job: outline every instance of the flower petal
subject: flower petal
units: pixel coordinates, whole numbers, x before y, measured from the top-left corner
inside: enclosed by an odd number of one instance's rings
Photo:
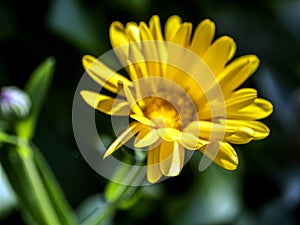
[[[152,148],[150,147],[148,151],[147,158],[147,178],[150,183],[154,183],[158,181],[161,178],[162,174],[161,170],[160,169],[159,156],[160,158],[160,145],[159,145]]]
[[[142,77],[147,77],[148,75],[148,71],[146,62],[145,55],[142,49],[139,49],[138,45],[135,43],[131,43],[129,47],[130,47],[128,56],[127,61],[129,60],[135,68],[137,74],[139,78]]]
[[[166,141],[167,141],[171,142],[180,140],[182,137],[182,132],[176,129],[172,128],[159,128],[158,130],[157,128],[157,133],[160,137]]]
[[[213,142],[210,144],[198,150],[200,151],[207,157],[223,168],[229,170],[234,170],[237,168],[238,164],[238,157],[235,150],[234,149],[229,143],[225,142]]]
[[[238,58],[225,67],[225,69],[219,74],[217,78],[220,86],[224,92],[224,94],[232,92],[234,90],[247,80],[256,70],[259,64],[259,59],[254,55],[247,55]]]
[[[143,112],[142,111],[138,105],[136,100],[128,86],[125,86],[124,88],[124,92],[130,107],[132,111],[133,112],[138,115],[143,116]]]
[[[127,60],[129,51],[129,40],[124,28],[123,24],[117,21],[116,21],[112,23],[109,30],[110,41],[112,46],[115,50],[114,51],[122,65],[126,65]]]
[[[134,141],[134,146],[138,148],[141,148],[152,145],[153,144],[159,139],[159,137],[156,133],[156,129],[150,129],[149,127],[145,126],[145,128],[140,131],[137,135]]]
[[[104,158],[108,157],[110,155],[114,152],[124,144],[130,139],[139,131],[144,128],[137,122],[132,122],[129,126],[123,133],[118,136],[116,140],[112,143],[105,153],[103,157]]]
[[[141,115],[135,114],[131,114],[130,117],[135,120],[141,123],[142,124],[153,127],[157,126],[154,124],[156,123],[154,123],[146,117],[145,117]]]
[[[186,47],[188,47],[191,38],[192,28],[192,24],[190,23],[184,22],[186,23],[183,23],[174,35],[172,39],[170,41],[176,44]]]
[[[127,116],[130,111],[129,105],[127,101],[122,100],[113,98],[105,95],[99,94],[95,92],[87,91],[84,90],[80,92],[80,94],[87,104],[88,104],[93,108],[94,108],[106,114],[111,115],[123,116]]]
[[[177,31],[180,27],[182,22],[180,17],[176,15],[172,15],[174,16],[169,17],[165,25],[165,37],[166,41],[172,41]]]
[[[214,141],[219,140],[219,141],[224,139],[224,137],[228,136],[236,132],[237,128],[233,126],[225,126],[221,124],[211,122],[207,121],[194,121],[190,123],[185,127],[184,132],[188,132],[198,137],[205,138],[203,139]]]
[[[203,57],[204,62],[205,61],[216,76],[223,70],[227,62],[232,58],[235,53],[236,49],[236,45],[233,39],[227,36],[223,36],[219,38],[208,48]]]
[[[117,73],[105,65],[94,57],[89,55],[85,55],[82,60],[84,68],[91,77],[94,80],[101,86],[102,86],[106,89],[114,93],[118,93],[120,91],[119,84],[122,83],[125,85],[131,85],[131,81],[126,78],[123,76]]]
[[[219,121],[227,126],[227,125],[234,126],[238,128],[238,130],[239,131],[236,133],[242,137],[252,136],[253,140],[258,140],[266,138],[269,135],[270,131],[268,127],[263,123],[259,121],[255,121],[239,120],[235,120],[229,119],[223,120],[223,119]]]
[[[163,141],[161,145],[160,152],[160,159],[159,157],[160,163],[160,168],[162,173],[166,176],[177,176],[180,172],[181,171],[184,164],[184,149],[177,141],[173,142]]]
[[[228,118],[234,119],[249,120],[247,119],[254,120],[263,119],[271,114],[273,110],[273,107],[271,103],[265,99],[257,98],[253,103],[237,111],[229,110],[228,110],[227,114]]]
[[[152,34],[150,29],[149,29],[145,23],[141,22],[140,25],[140,31],[141,37],[144,42],[142,43],[143,49],[143,54],[145,58],[148,71],[148,76],[159,76],[161,73],[159,60],[160,60],[159,54],[156,43]]]
[[[249,105],[254,102],[257,97],[257,92],[255,89],[251,88],[242,88],[232,93],[232,95],[227,99],[226,100],[226,107],[227,111],[236,111]]]
[[[227,137],[225,137],[224,141],[234,144],[244,144],[248,143],[253,140],[253,137],[255,133],[251,128],[245,127],[239,127],[237,131],[233,134]]]
[[[190,133],[184,132],[183,131],[181,139],[178,142],[185,148],[191,150],[196,150],[202,147],[209,142],[206,142],[208,141],[202,140],[196,136]]]
[[[192,40],[191,44],[190,49],[194,52],[199,56],[202,57],[210,45],[214,37],[215,31],[215,24],[211,21],[209,19],[205,19],[207,20],[204,20],[199,24],[195,30],[195,33]]]
[[[164,39],[162,33],[160,21],[160,18],[156,15],[152,16],[152,17],[149,22],[149,26],[155,40],[163,41]]]
[[[131,43],[132,42],[139,42],[141,41],[140,37],[140,33],[138,25],[134,22],[130,22],[126,24],[125,32]]]

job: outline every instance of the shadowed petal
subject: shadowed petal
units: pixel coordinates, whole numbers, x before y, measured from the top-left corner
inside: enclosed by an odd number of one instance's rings
[[[159,156],[160,158],[160,150],[161,146],[159,145],[153,148],[150,147],[148,151],[147,158],[147,178],[149,182],[154,183],[158,181],[161,178],[162,174],[161,170],[160,169]]]
[[[123,116],[127,116],[130,111],[129,105],[127,101],[122,100],[113,98],[108,96],[89,91],[81,91],[80,94],[87,104],[89,104],[91,107],[96,109],[106,114],[111,115]]]
[[[234,149],[229,143],[225,142],[214,142],[204,147],[199,150],[201,152],[207,157],[223,168],[229,170],[234,170],[237,168],[238,164],[238,157]]]
[[[149,127],[145,126],[145,128],[140,131],[136,137],[134,142],[134,146],[138,148],[141,148],[149,146],[155,143],[159,138],[159,137],[156,133],[156,129],[150,129]]]
[[[183,166],[184,162],[184,149],[177,141],[173,142],[163,141],[161,145],[160,152],[160,168],[162,173],[166,176],[177,176],[180,172]]]
[[[114,93],[118,93],[120,91],[119,84],[122,83],[125,85],[131,85],[131,81],[119,74],[114,71],[98,60],[94,57],[89,55],[85,55],[82,60],[84,68],[92,79],[96,81],[99,85],[104,87],[106,89]]]

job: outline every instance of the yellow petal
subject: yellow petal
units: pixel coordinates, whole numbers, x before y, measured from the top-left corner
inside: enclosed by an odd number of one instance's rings
[[[259,121],[243,121],[243,126],[250,128],[254,131],[253,138],[253,140],[260,140],[265,138],[269,135],[270,131],[270,129],[263,123]]]
[[[133,63],[132,65],[134,66],[137,74],[139,78],[142,77],[147,77],[148,75],[147,65],[146,63],[145,54],[144,54],[142,49],[139,49],[138,45],[135,43],[131,43],[130,46],[127,62],[128,60]]]
[[[126,24],[125,32],[131,42],[139,42],[141,41],[140,37],[140,33],[138,25],[134,22],[130,22]]]
[[[255,132],[251,128],[245,127],[238,127],[238,131],[233,134],[227,137],[225,137],[224,141],[234,144],[244,144],[248,143],[253,140],[253,139]]]
[[[131,114],[130,117],[135,120],[141,123],[142,124],[153,127],[157,126],[154,124],[156,123],[154,123],[146,117],[141,115],[135,114]]]
[[[160,137],[166,141],[170,142],[177,141],[181,139],[182,135],[181,131],[178,130],[173,128],[159,128],[158,130],[157,128],[157,133]]]
[[[204,20],[199,24],[195,30],[195,33],[192,40],[190,48],[191,50],[201,57],[202,57],[210,45],[214,37],[215,31],[215,24],[211,21],[209,19],[205,19],[207,20]]]
[[[255,120],[262,119],[268,116],[272,113],[273,109],[273,107],[271,103],[265,99],[257,98],[253,103],[237,111],[228,110],[227,114],[228,118],[234,119],[251,120]]]
[[[129,104],[130,107],[132,111],[133,112],[138,115],[143,116],[143,112],[142,111],[138,105],[135,99],[135,98],[132,93],[128,86],[125,86],[124,89],[125,95]]]
[[[181,19],[179,16],[175,15],[172,15],[167,21],[165,27],[165,37],[166,41],[172,41],[178,29],[180,28],[181,24]]]
[[[252,140],[258,140],[263,139],[269,135],[270,131],[268,127],[263,123],[259,121],[255,121],[239,120],[225,119],[227,120],[220,120],[220,122],[227,125],[234,126],[238,128],[238,132],[240,136],[250,136],[254,139]]]
[[[226,100],[226,107],[227,111],[236,111],[249,105],[254,102],[257,97],[257,92],[255,89],[249,88],[242,88],[232,93],[232,95],[227,99]]]
[[[114,93],[118,93],[120,91],[119,84],[120,83],[122,83],[126,85],[131,85],[131,81],[128,80],[128,79],[112,70],[94,57],[89,55],[85,55],[82,60],[84,68],[91,77],[95,81],[106,89]]]
[[[259,64],[259,59],[254,55],[247,55],[238,58],[225,67],[224,71],[219,74],[217,78],[221,87],[224,92],[224,94],[232,92],[234,90],[247,80],[256,70]]]
[[[211,122],[207,121],[194,121],[190,123],[185,127],[184,132],[188,132],[198,137],[204,138],[204,139],[213,141],[220,140],[218,141],[223,140],[223,138],[232,134],[236,132],[237,128],[236,127],[227,125],[225,126],[221,124]]]
[[[178,142],[185,148],[191,150],[196,150],[202,147],[209,142],[199,139],[199,138],[192,134],[191,133],[183,132],[182,135],[181,139]]]
[[[116,21],[112,23],[109,30],[110,41],[113,48],[117,48],[114,51],[122,65],[126,65],[126,61],[128,57],[129,51],[129,40],[127,34],[125,33],[125,29],[123,25],[119,22]]]
[[[80,94],[87,104],[88,104],[92,107],[106,114],[111,115],[124,116],[128,116],[130,110],[128,102],[123,100],[113,98],[105,95],[99,94],[95,92],[87,91],[84,90],[80,92]]]
[[[156,40],[155,45],[156,43],[156,48],[158,52],[158,58],[156,63],[159,64],[160,68],[159,73],[155,74],[157,77],[158,75],[162,76],[165,74],[166,68],[167,56],[168,58],[167,50],[165,44],[160,22],[160,18],[157,15],[153,15],[149,22],[149,27],[152,33],[153,37]]]
[[[153,148],[150,147],[148,151],[147,158],[147,178],[150,183],[154,183],[158,181],[161,178],[162,174],[160,168],[159,160],[160,152],[160,145],[157,146]]]
[[[159,54],[156,43],[152,34],[151,31],[144,22],[140,22],[140,31],[141,37],[144,42],[142,44],[143,50],[143,54],[145,58],[148,71],[148,76],[159,76],[161,73],[159,61],[160,59]]]
[[[164,39],[162,33],[160,21],[159,17],[156,15],[152,16],[152,17],[149,22],[149,26],[155,40],[163,41]]]
[[[118,136],[116,140],[112,143],[105,153],[103,157],[104,158],[105,158],[110,155],[114,152],[124,144],[135,135],[138,131],[142,129],[143,127],[139,125],[140,124],[136,122],[132,122],[129,126],[123,133]]]
[[[115,21],[111,24],[109,32],[110,38],[111,43],[113,48],[120,46],[125,45],[129,43],[128,38],[125,32],[125,30],[123,24],[117,21]]]
[[[208,48],[203,57],[203,59],[208,65],[215,75],[218,75],[224,68],[227,62],[232,58],[235,53],[236,49],[236,45],[233,39],[227,36],[223,36],[219,38]]]
[[[146,125],[145,128],[140,131],[136,137],[134,142],[134,146],[138,148],[141,148],[152,145],[153,144],[159,139],[159,137],[156,133],[156,130],[154,129],[149,129]]]
[[[171,41],[176,44],[186,47],[188,47],[191,38],[192,28],[192,24],[190,23],[184,22],[186,23],[183,23],[174,35]]]
[[[207,157],[223,168],[229,170],[234,170],[237,168],[238,164],[238,157],[234,149],[231,145],[226,142],[213,142],[213,143],[200,149],[201,152]]]
[[[162,173],[166,176],[177,176],[180,172],[184,164],[184,148],[175,141],[176,142],[171,142],[163,141],[161,145],[160,152],[160,159],[159,157],[160,163],[160,168]]]

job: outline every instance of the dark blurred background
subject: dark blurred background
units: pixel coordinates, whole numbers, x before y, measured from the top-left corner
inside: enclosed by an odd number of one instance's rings
[[[181,16],[183,20],[193,22],[194,27],[205,18],[210,18],[217,24],[216,36],[227,35],[232,36],[238,44],[236,56],[253,53],[259,56],[261,64],[258,70],[245,85],[257,87],[261,96],[270,100],[274,106],[274,114],[263,121],[271,128],[271,134],[267,139],[235,147],[240,158],[240,165],[237,171],[229,172],[214,165],[204,172],[198,172],[197,166],[200,156],[195,155],[179,176],[145,189],[140,201],[130,210],[121,211],[117,214],[115,224],[126,224],[207,225],[223,225],[227,224],[248,225],[297,225],[300,221],[300,91],[300,0],[239,1],[217,0],[206,1],[136,0],[112,0],[108,1],[90,0],[56,0],[34,1],[0,0],[0,86],[16,85],[22,88],[35,67],[50,55],[56,59],[55,74],[51,89],[39,120],[35,142],[42,150],[74,209],[78,209],[81,203],[90,196],[102,191],[107,181],[92,170],[82,157],[76,145],[72,129],[72,102],[75,89],[84,71],[81,64],[81,59],[84,54],[99,56],[111,49],[108,33],[110,23],[116,20],[125,23],[131,21],[148,21],[154,13],[160,16],[162,25],[173,13]],[[16,210],[11,211],[0,217],[0,224],[22,224],[22,218]],[[0,194],[0,205],[5,203]]]

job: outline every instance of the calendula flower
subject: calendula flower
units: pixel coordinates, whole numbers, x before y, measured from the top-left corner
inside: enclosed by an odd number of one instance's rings
[[[259,64],[259,59],[254,55],[246,55],[232,60],[236,50],[236,45],[233,39],[227,36],[223,36],[214,40],[215,26],[211,20],[207,19],[201,22],[195,29],[192,36],[192,23],[182,22],[179,16],[171,16],[167,21],[163,33],[158,15],[150,19],[149,25],[143,22],[138,23],[130,22],[124,26],[119,22],[113,22],[110,28],[110,37],[111,43],[119,60],[129,74],[128,78],[112,70],[100,61],[89,55],[83,57],[83,65],[89,75],[104,88],[117,96],[113,97],[85,90],[81,91],[81,95],[86,102],[95,109],[112,116],[129,116],[132,120],[128,127],[111,145],[105,153],[104,158],[110,155],[130,139],[135,137],[134,144],[135,148],[147,148],[147,180],[152,183],[156,182],[163,176],[177,176],[183,168],[186,150],[197,150],[220,166],[228,170],[236,170],[238,163],[238,157],[231,144],[244,144],[254,140],[259,140],[269,136],[269,130],[267,126],[258,120],[266,117],[272,113],[272,104],[268,101],[258,97],[257,91],[252,88],[238,88],[255,72]]]

